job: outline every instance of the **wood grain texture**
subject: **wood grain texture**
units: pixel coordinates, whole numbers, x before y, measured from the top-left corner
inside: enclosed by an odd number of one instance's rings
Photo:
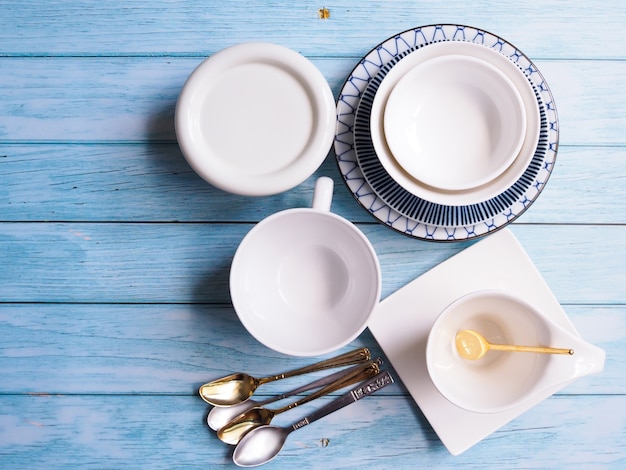
[[[454,457],[448,453],[418,409],[403,397],[379,397],[375,394],[291,435],[278,458],[263,468],[318,468],[349,469],[374,466],[378,468],[546,468],[619,468],[626,463],[623,450],[625,440],[626,402],[624,396],[554,397],[543,402],[460,456]],[[232,448],[218,441],[204,421],[208,408],[199,398],[171,396],[106,396],[26,395],[0,397],[0,426],[4,459],[17,467],[26,468],[34,461],[54,467],[72,467],[78,462],[88,468],[104,467],[159,468],[235,468],[231,461]],[[283,425],[297,420],[307,412],[298,408],[275,419],[278,424]],[[596,433],[588,433],[590,425],[596,429]],[[559,449],[558,459],[553,449]]]
[[[620,0],[613,0],[600,3],[589,0],[578,1],[575,7],[561,0],[480,2],[470,6],[462,0],[415,2],[411,0],[369,1],[356,5],[350,0],[337,0],[325,5],[302,0],[289,2],[271,1],[246,3],[231,1],[218,3],[199,0],[186,1],[183,8],[177,1],[158,0],[147,3],[140,1],[112,1],[95,9],[88,0],[65,2],[32,1],[26,4],[18,0],[3,1],[3,14],[0,20],[0,53],[6,55],[77,55],[100,56],[207,55],[239,42],[260,40],[282,43],[308,56],[344,56],[359,58],[379,42],[402,31],[422,25],[445,23],[472,25],[500,35],[537,58],[579,58],[624,59],[625,53],[622,44],[626,10]],[[320,20],[318,10],[325,6],[331,14],[327,20]]]
[[[255,222],[286,207],[305,207],[311,204],[314,182],[318,176],[329,176],[335,180],[333,211],[355,222],[371,223],[376,220],[356,203],[342,181],[333,155],[329,156],[317,172],[297,188],[278,195],[254,199],[229,194],[215,188],[204,181],[189,167],[176,143],[99,144],[0,144],[0,171],[4,177],[0,189],[0,221],[11,222],[26,221],[107,222]],[[555,169],[544,191],[529,210],[518,219],[520,223],[605,224],[626,223],[626,186],[623,173],[614,170],[626,162],[626,147],[562,146],[559,150]]]
[[[97,4],[84,0],[4,0],[0,6],[0,354],[0,467],[9,469],[46,468],[233,468],[231,452],[205,425],[208,406],[196,395],[200,384],[236,371],[270,375],[308,364],[314,359],[288,357],[266,348],[248,335],[230,304],[227,275],[239,241],[256,222],[279,210],[310,205],[315,178],[323,174],[336,180],[333,211],[357,223],[373,243],[383,270],[383,298],[473,243],[439,244],[410,239],[381,225],[356,203],[339,176],[332,151],[316,174],[294,189],[272,197],[246,198],[221,192],[199,178],[187,165],[177,145],[173,123],[176,100],[188,75],[203,59],[228,46],[245,41],[271,41],[292,48],[313,61],[327,79],[336,99],[347,76],[362,56],[386,38],[419,25],[449,22],[476,26],[508,39],[535,62],[552,89],[559,115],[560,143],[556,166],[544,193],[511,227],[583,338],[607,351],[605,371],[572,384],[508,424],[460,456],[451,457],[401,382],[294,434],[277,460],[264,467],[269,469],[436,468],[623,468],[626,464],[626,156],[626,50],[623,44],[626,5],[622,0],[566,2],[561,0],[531,1],[333,1],[330,5],[305,1],[235,1],[115,0]],[[311,379],[301,377],[262,386],[258,394],[264,398]],[[368,330],[342,351],[367,345],[376,356],[383,353]],[[281,416],[277,424],[286,424],[318,406],[319,402]],[[322,6],[330,11],[327,20],[318,16]]]
[[[16,223],[0,225],[0,302],[161,303],[224,303],[229,301],[228,275],[232,259],[238,244],[253,224],[77,224]],[[614,254],[626,251],[626,227],[620,226],[514,225],[513,230],[559,300],[564,303],[626,303],[626,292],[623,287],[626,271],[622,258]],[[381,224],[362,226],[363,231],[373,244],[380,261],[383,279],[382,294],[383,298],[442,261],[459,252],[472,243],[439,244],[417,240],[397,234]]]
[[[202,62],[201,58],[142,57],[118,57],[0,58],[0,85],[4,98],[0,103],[0,114],[11,117],[0,122],[0,141],[55,142],[113,141],[134,142],[175,141],[173,120],[176,101],[188,75]],[[626,118],[620,110],[626,108],[626,91],[621,85],[626,72],[626,62],[614,60],[543,60],[536,60],[536,64],[553,90],[561,128],[560,143],[564,145],[626,145]],[[360,59],[353,58],[311,57],[312,61],[326,77],[336,98],[343,83]],[[376,46],[375,40],[367,50]]]
[[[231,305],[147,305],[5,304],[0,307],[0,337],[5,338],[0,345],[0,368],[3,372],[0,394],[22,393],[59,394],[172,394],[194,396],[201,384],[237,371],[246,371],[257,377],[276,374],[311,363],[311,359],[290,357],[273,351],[254,340],[242,326]],[[580,380],[564,389],[560,394],[626,394],[623,371],[626,366],[623,344],[626,340],[626,306],[566,305],[564,308],[583,337],[606,350],[608,357],[606,368],[602,374]],[[308,376],[265,385],[257,390],[260,397],[276,394],[311,380]],[[363,346],[370,348],[373,356],[385,356],[367,329],[358,339],[339,351],[344,352]],[[381,395],[408,395],[401,383],[386,388]],[[327,373],[321,372],[310,377],[321,377]],[[387,360],[385,367],[393,367]]]

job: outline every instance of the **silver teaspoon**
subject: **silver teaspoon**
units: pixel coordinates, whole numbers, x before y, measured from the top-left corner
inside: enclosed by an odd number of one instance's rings
[[[249,398],[240,403],[234,405],[222,407],[213,407],[207,417],[207,423],[211,429],[216,431],[223,427],[240,414],[252,408],[266,405],[307,391],[326,386],[334,382],[343,376],[347,372],[351,372],[361,366],[357,365],[345,370],[341,370],[330,375],[316,380],[312,382],[291,390],[280,395],[271,397],[262,401],[256,401],[251,398]]]
[[[278,455],[290,433],[307,425],[364,397],[377,391],[390,384],[394,381],[389,372],[385,371],[363,383],[306,417],[288,427],[283,427],[268,425],[261,426],[250,431],[240,441],[233,454],[233,460],[236,465],[243,467],[252,467],[261,465],[270,461]]]

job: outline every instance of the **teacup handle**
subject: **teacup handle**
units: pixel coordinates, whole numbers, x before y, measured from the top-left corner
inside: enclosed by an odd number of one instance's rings
[[[315,186],[312,205],[312,208],[321,211],[330,211],[333,195],[334,183],[331,178],[323,176],[317,179]]]

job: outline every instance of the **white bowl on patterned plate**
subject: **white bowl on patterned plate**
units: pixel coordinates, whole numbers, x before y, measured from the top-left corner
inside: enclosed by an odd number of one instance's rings
[[[378,159],[389,176],[409,193],[436,204],[460,206],[479,203],[497,196],[513,185],[526,170],[536,150],[540,132],[540,111],[535,93],[525,74],[510,60],[498,51],[482,45],[463,41],[446,41],[419,48],[403,57],[389,69],[376,91],[369,113],[365,113],[370,122],[371,140]],[[505,170],[485,184],[460,190],[447,190],[427,185],[404,170],[390,150],[385,134],[384,125],[385,111],[389,98],[395,87],[403,77],[414,69],[431,60],[451,55],[461,55],[482,60],[497,68],[513,83],[521,98],[524,106],[526,131],[521,148],[511,164]]]
[[[425,61],[407,72],[392,89],[384,109],[384,136],[395,159],[404,170],[416,179],[431,187],[455,191],[473,188],[489,182],[504,172],[518,155],[526,134],[526,120],[524,104],[514,83],[500,70],[486,61],[466,55],[445,55]]]

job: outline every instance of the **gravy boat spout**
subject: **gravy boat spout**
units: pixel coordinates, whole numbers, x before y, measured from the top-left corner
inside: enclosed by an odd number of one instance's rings
[[[536,390],[542,390],[566,384],[584,376],[602,372],[605,362],[605,351],[598,347],[585,341],[578,335],[568,331],[544,317],[542,321],[546,327],[544,339],[549,345],[560,345],[574,350],[574,354],[570,356],[559,356],[547,355],[542,358],[545,362],[545,367],[542,375],[536,383]]]

